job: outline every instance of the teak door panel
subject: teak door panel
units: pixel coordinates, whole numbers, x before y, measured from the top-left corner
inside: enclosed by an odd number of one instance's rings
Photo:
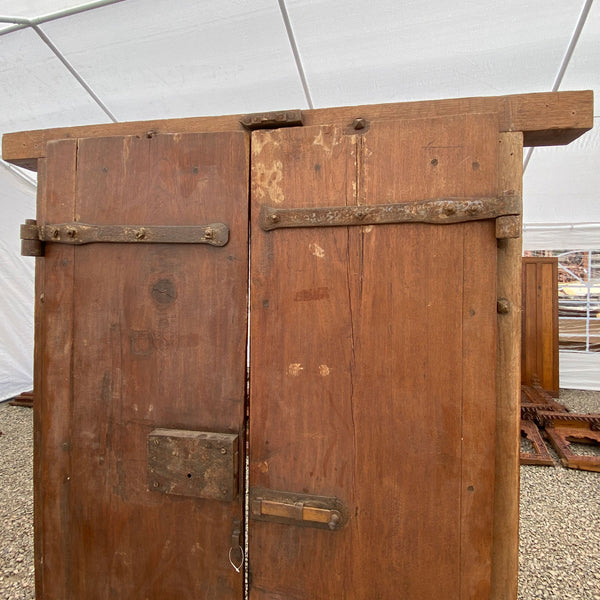
[[[38,593],[42,599],[238,599],[243,597],[243,575],[231,569],[229,554],[235,522],[243,519],[243,486],[233,502],[159,493],[148,474],[148,435],[157,428],[239,434],[239,470],[243,469],[248,238],[247,233],[248,163],[247,136],[240,132],[104,138],[49,143],[38,223],[84,222],[94,224],[153,225],[184,225],[223,222],[230,226],[230,243],[220,248],[196,244],[92,244],[76,247],[48,243],[38,293],[44,296],[40,317],[42,331],[37,350],[41,390],[36,429],[36,508]]]
[[[448,196],[496,195],[497,191],[497,121],[494,115],[463,115],[449,118],[373,123],[362,133],[327,125],[252,133],[252,173],[250,468],[251,503],[254,489],[334,497],[346,504],[348,522],[336,531],[251,519],[249,525],[251,599],[376,599],[487,598],[490,592],[493,511],[496,339],[496,241],[493,221],[445,225],[408,224],[261,230],[256,220],[261,206],[297,208],[402,202]]]

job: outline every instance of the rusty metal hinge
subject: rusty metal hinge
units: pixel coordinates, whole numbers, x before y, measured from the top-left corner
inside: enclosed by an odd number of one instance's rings
[[[248,130],[265,129],[274,129],[284,127],[303,126],[303,120],[302,112],[298,110],[290,110],[286,111],[281,111],[262,113],[249,114],[240,119],[240,123]]]
[[[514,193],[495,197],[477,197],[459,198],[449,197],[427,200],[392,204],[301,208],[277,208],[269,206],[261,207],[259,222],[262,229],[268,231],[281,228],[314,227],[414,223],[448,224],[479,220],[504,218],[508,216],[520,216],[521,198]]]
[[[220,247],[226,245],[229,239],[229,228],[224,223],[213,223],[206,225],[182,226],[110,225],[93,225],[77,222],[56,224],[38,225],[35,220],[27,220],[25,224],[21,225],[22,255],[27,256],[43,256],[43,242],[49,242],[76,245],[95,243],[144,243],[207,244]]]
[[[347,522],[347,510],[343,503],[337,498],[261,489],[251,489],[250,510],[251,515],[254,519],[307,527],[311,527],[335,530],[339,529]]]

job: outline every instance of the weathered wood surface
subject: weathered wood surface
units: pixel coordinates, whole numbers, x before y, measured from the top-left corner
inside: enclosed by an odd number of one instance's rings
[[[531,385],[537,380],[542,388],[553,396],[558,397],[560,391],[559,378],[559,331],[558,308],[558,257],[523,257],[522,284],[523,288],[522,309],[522,340],[521,379],[524,384]]]
[[[495,114],[370,123],[369,130],[360,134],[341,126],[306,127],[252,133],[251,369],[250,487],[339,497],[349,509],[349,523],[339,531],[316,530],[250,520],[251,598],[369,599],[403,597],[419,600],[441,597],[469,599],[490,597],[494,503],[494,430],[496,426],[496,241],[493,221],[440,226],[417,224],[262,231],[256,218],[263,204],[285,208],[317,206],[327,197],[350,205],[405,201],[428,196],[496,194],[498,185],[498,118]]]
[[[350,128],[354,119],[377,120],[423,118],[469,113],[493,113],[497,115],[499,132],[523,131],[525,146],[537,146],[567,144],[578,137],[593,126],[593,91],[577,91],[572,92],[553,92],[492,97],[464,98],[306,110],[302,111],[305,126],[328,124]],[[227,115],[229,116],[169,119],[57,128],[5,134],[2,148],[3,160],[36,171],[37,159],[46,156],[46,143],[54,139],[118,136],[124,135],[151,136],[158,133],[209,132],[243,129],[240,121],[246,115]]]
[[[520,422],[520,343],[521,313],[521,263],[522,241],[520,236],[513,239],[497,240],[497,296],[508,310],[498,313],[498,344],[496,378],[497,403],[496,408],[494,516],[491,600],[515,600],[517,596],[518,570],[519,484]],[[512,190],[517,196],[522,194],[523,136],[520,132],[498,134],[498,191]]]
[[[40,223],[83,220],[98,224],[124,222],[166,225],[227,221],[233,234],[225,248],[203,246],[103,244],[75,247],[48,243],[39,293],[43,293],[42,344],[36,344],[40,396],[36,400],[36,557],[38,569],[37,597],[43,600],[130,598],[177,599],[185,597],[239,599],[243,594],[243,577],[231,568],[228,557],[234,520],[243,518],[243,494],[231,502],[169,496],[147,490],[147,435],[158,427],[244,434],[246,316],[248,241],[247,237],[248,155],[247,135],[240,132],[58,141],[49,144]]]

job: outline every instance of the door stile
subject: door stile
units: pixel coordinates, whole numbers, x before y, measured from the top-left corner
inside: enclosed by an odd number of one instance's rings
[[[69,511],[71,479],[70,445],[71,441],[73,318],[75,248],[55,245],[49,248],[45,259],[38,258],[36,268],[41,267],[36,278],[36,290],[40,338],[36,345],[36,376],[40,385],[33,385],[37,392],[34,404],[35,431],[34,470],[36,483],[34,497],[36,585],[36,595],[45,600],[58,600],[70,597],[70,549],[69,545],[70,527]],[[46,223],[52,205],[52,219],[73,221],[75,214],[77,140],[49,143],[38,196],[38,222]],[[50,576],[53,585],[48,589],[47,580]]]
[[[495,484],[494,519],[494,549],[491,578],[491,600],[517,599],[518,569],[519,489],[520,412],[521,352],[521,296],[522,292],[521,267],[522,242],[520,221],[518,225],[519,236],[515,238],[498,240],[498,298],[508,300],[498,312],[498,353],[496,377],[497,397]],[[499,194],[512,189],[522,197],[523,154],[523,132],[499,133],[498,143],[499,147]]]

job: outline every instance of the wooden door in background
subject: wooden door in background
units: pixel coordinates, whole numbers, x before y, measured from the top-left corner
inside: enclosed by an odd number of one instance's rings
[[[560,392],[559,375],[559,331],[558,308],[558,257],[522,257],[522,301],[522,356],[521,361],[522,383],[531,385],[535,380],[554,397],[558,397]]]
[[[239,132],[80,139],[49,142],[47,158],[41,162],[38,225],[80,222],[96,225],[167,226],[226,223],[231,231],[228,244],[222,247],[199,244],[133,244],[105,243],[76,246],[49,243],[37,274],[38,309],[36,359],[36,410],[35,493],[37,592],[41,600],[109,599],[132,600],[243,599],[243,575],[233,570],[229,559],[242,560],[232,536],[243,517],[243,482],[235,489],[239,471],[243,469],[246,357],[248,229],[247,222],[248,176],[248,135]],[[216,450],[229,457],[230,485],[209,498],[193,496],[196,473],[185,457],[188,431],[214,432],[231,443]],[[162,455],[168,469],[185,469],[155,477],[151,471],[151,444],[167,446]]]
[[[496,115],[473,115],[368,123],[361,131],[335,126],[316,126],[253,132],[251,144],[252,251],[251,258],[250,520],[249,525],[251,600],[290,600],[483,599],[490,595],[494,484],[494,433],[496,422],[496,277],[497,247],[493,220],[449,225],[405,224],[263,230],[259,225],[260,208],[309,208],[397,203],[451,196],[495,196],[498,192],[498,132]],[[332,530],[327,527],[327,503],[338,511]],[[310,497],[320,496],[324,512],[310,511]]]

